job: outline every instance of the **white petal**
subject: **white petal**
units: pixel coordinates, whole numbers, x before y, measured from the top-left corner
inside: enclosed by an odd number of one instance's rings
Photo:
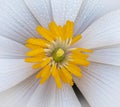
[[[103,49],[98,49],[94,50],[94,51],[90,56],[89,60],[93,62],[104,63],[105,64],[109,64],[113,65],[120,66],[120,45],[118,46],[116,46]]]
[[[106,65],[93,63],[87,68],[83,68],[83,77],[80,79],[79,79],[75,77],[74,80],[78,87],[81,91],[87,100],[91,107],[119,107],[120,105],[120,71],[120,67]]]
[[[23,0],[3,0],[5,1],[0,1],[0,36],[3,36],[11,39],[21,43],[24,43],[27,38],[35,36],[38,36],[35,30],[37,25],[38,25],[38,24],[27,8]]]
[[[120,20],[120,10],[115,10],[117,11],[114,11],[104,16],[98,20],[89,27],[87,29],[82,35],[83,35],[83,38],[75,45],[79,46],[78,45],[81,47],[92,48],[96,48],[108,46],[113,45],[120,44],[120,22],[119,24]]]
[[[26,107],[27,103],[35,90],[38,86],[39,85],[39,81],[37,81],[34,75],[30,77],[21,83],[12,88],[0,93],[0,107]],[[40,92],[41,94],[41,89]]]
[[[21,83],[14,87],[6,91],[1,93],[0,96],[0,106],[3,107],[34,107],[32,106],[37,107],[81,107],[79,102],[74,93],[72,89],[72,87],[68,86],[65,85],[61,90],[58,89],[55,84],[53,80],[51,79],[48,80],[45,84],[41,85],[40,85],[38,80],[36,80],[34,74],[33,76],[27,79]],[[8,103],[5,103],[6,102]]]
[[[120,0],[110,0],[112,1],[106,0],[84,0],[82,4],[78,15],[75,21],[75,34],[77,34],[82,32],[92,23],[97,19],[102,16],[111,11],[119,8],[120,6]]]
[[[36,72],[38,70],[33,70],[31,66],[32,66],[31,64],[24,62],[24,59],[0,59],[0,92],[12,87],[25,79]]]
[[[50,22],[52,19],[52,13],[50,0],[25,0],[25,2],[28,7],[32,13],[42,26],[47,27]]]
[[[82,1],[83,0],[51,0],[53,15],[53,17],[55,22],[60,25],[64,25],[66,21],[66,20],[70,20],[74,21],[77,15],[81,5]]]
[[[25,58],[25,54],[28,50],[24,45],[17,42],[13,40],[6,38],[2,36],[0,36],[0,58],[3,58],[1,59],[6,58]]]
[[[27,107],[34,107],[32,106],[39,107],[81,107],[80,103],[77,98],[71,86],[65,85],[63,85],[62,89],[58,89],[56,86],[56,84],[55,84],[53,79],[51,78],[50,78],[47,83],[43,90],[44,90],[41,94],[41,91],[40,93],[41,87],[38,87],[35,91],[31,97],[31,98],[28,103]]]

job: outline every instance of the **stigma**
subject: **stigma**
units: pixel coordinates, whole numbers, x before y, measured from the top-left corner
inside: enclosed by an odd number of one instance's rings
[[[49,25],[49,29],[44,28],[41,26],[37,26],[36,31],[39,33],[40,37],[38,38],[30,38],[26,41],[26,45],[25,46],[30,49],[26,54],[25,62],[33,63],[32,69],[39,69],[39,71],[36,76],[37,79],[40,79],[40,84],[42,84],[46,82],[50,77],[51,76],[53,77],[55,81],[58,88],[62,88],[62,83],[66,83],[71,85],[71,87],[74,83],[72,75],[77,76],[75,77],[81,78],[82,76],[82,74],[80,66],[84,66],[86,67],[90,65],[90,62],[86,59],[90,56],[86,53],[90,53],[93,52],[92,50],[79,47],[74,47],[72,46],[82,38],[82,36],[81,34],[74,36],[74,22],[68,20],[64,26],[60,26],[55,23],[56,22],[51,22]]]

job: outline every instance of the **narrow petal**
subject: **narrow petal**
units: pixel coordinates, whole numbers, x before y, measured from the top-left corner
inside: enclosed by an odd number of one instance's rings
[[[75,21],[75,34],[81,34],[89,25],[102,16],[109,12],[114,10],[119,9],[120,5],[120,1],[118,0],[110,0],[112,1],[106,0],[83,0],[80,10],[77,17]]]
[[[119,107],[120,105],[120,87],[120,67],[113,66],[101,64],[94,63],[90,63],[92,64],[87,68],[82,68],[83,78],[79,79],[75,77],[74,80],[78,87],[81,91],[87,100],[91,107]]]
[[[24,59],[0,59],[0,92],[12,87],[17,84],[19,83],[28,77],[33,74],[37,71],[39,70],[33,70],[31,67],[32,65],[25,62],[24,63]]]
[[[52,18],[52,13],[50,0],[25,0],[25,2],[28,7],[34,16],[39,22],[42,26],[47,27],[49,26],[47,25],[51,22]]]
[[[117,65],[115,66],[120,66],[120,45],[112,47],[101,49],[97,49],[93,51],[95,52],[91,54],[89,58],[90,61],[95,62],[106,64]]]
[[[120,9],[115,11],[114,11],[102,17],[94,23],[87,29],[86,30],[86,31],[82,33],[83,37],[79,42],[78,41],[76,45],[78,46],[78,45],[85,48],[99,48],[108,46],[115,45],[120,43],[120,22],[119,24],[120,20]]]
[[[27,38],[28,39],[30,37],[36,37],[34,36],[38,37],[38,35],[35,30],[35,29],[38,24],[26,6],[23,0],[3,0],[5,1],[0,1],[0,36],[3,36],[24,44]]]
[[[60,25],[64,25],[68,19],[69,20],[74,21],[77,15],[81,5],[82,1],[83,0],[51,0],[52,9],[54,21],[58,24]]]

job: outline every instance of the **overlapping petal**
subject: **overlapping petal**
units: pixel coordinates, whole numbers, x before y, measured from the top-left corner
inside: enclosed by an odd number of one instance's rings
[[[25,79],[32,75],[36,72],[39,70],[33,70],[31,67],[32,65],[28,63],[24,62],[24,59],[0,59],[0,92],[12,87],[21,82]]]
[[[89,59],[92,61],[91,65],[87,68],[83,68],[83,78],[81,79],[74,78],[74,80],[81,91],[89,103],[93,107],[120,107],[119,99],[120,100],[119,92],[120,86],[120,73],[120,62],[119,58],[120,54],[120,46],[119,48],[120,40],[120,10],[115,11],[104,16],[97,21],[94,21],[106,13],[119,7],[119,5],[115,5],[107,8],[106,4],[110,1],[105,4],[104,0],[68,0],[25,0],[25,2],[22,0],[5,0],[0,2],[0,63],[0,106],[3,107],[25,107],[23,106],[30,107],[40,107],[38,106],[45,107],[80,107],[81,105],[75,95],[71,87],[65,84],[62,89],[58,90],[55,85],[51,79],[44,85],[39,85],[39,82],[35,79],[34,74],[38,71],[31,68],[31,64],[25,63],[23,58],[26,51],[28,50],[23,46],[26,40],[30,37],[39,37],[35,30],[36,26],[40,24],[45,27],[47,27],[49,22],[53,20],[58,24],[63,25],[66,20],[70,20],[74,21],[76,18],[75,25],[75,34],[83,32],[83,39],[75,45],[79,45],[82,47],[90,48],[94,49],[94,52]],[[118,0],[116,4],[120,2],[119,0]],[[91,26],[89,25],[94,22]]]
[[[75,21],[75,34],[77,34],[82,33],[85,29],[86,31],[87,27],[91,25],[91,24],[102,16],[112,11],[120,8],[120,1],[118,0],[110,0],[112,1],[106,0],[83,0],[82,4],[78,13],[77,17]]]
[[[6,106],[13,107],[31,107],[64,107],[72,107],[76,106],[77,107],[81,107],[81,106],[72,88],[73,87],[67,86],[69,85],[64,85],[62,89],[60,90],[59,91],[55,84],[52,78],[49,79],[44,85],[40,85],[38,80],[35,79],[35,74],[24,81],[12,88],[8,90],[1,93],[0,94],[0,106],[3,107],[8,107]]]
[[[119,9],[117,10],[112,12],[102,17],[95,22],[88,28],[82,33],[83,37],[76,45],[78,45],[82,47],[90,48],[94,49],[103,48],[109,46],[120,44],[120,22],[119,24],[120,20],[120,11]]]
[[[120,67],[119,67],[108,65],[93,63],[87,68],[82,68],[83,78],[81,79],[74,78],[74,80],[76,83],[78,87],[81,91],[87,100],[91,107],[119,107],[120,105],[120,89],[120,77]]]
[[[82,2],[82,0],[25,0],[26,3],[29,9],[30,9],[34,16],[35,16],[42,26],[47,27],[49,26],[47,25],[51,22],[50,21],[54,20],[57,24],[62,25],[64,25],[66,21],[66,20],[70,20],[74,21],[80,8],[80,6]]]
[[[120,45],[116,45],[114,46],[105,48],[99,49],[94,50],[94,53],[90,55],[89,59],[90,61],[99,63],[112,65],[119,66],[120,66]]]
[[[2,1],[2,0],[0,2],[0,36],[4,36],[5,37],[16,41],[20,43],[24,44],[26,40],[27,39],[31,37],[35,37],[33,36],[39,37],[36,32],[35,29],[38,24],[34,17],[33,17],[31,13],[26,6],[23,0],[6,0]]]

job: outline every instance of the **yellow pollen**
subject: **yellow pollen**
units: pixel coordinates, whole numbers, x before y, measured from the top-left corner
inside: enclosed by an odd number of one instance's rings
[[[64,55],[64,50],[60,48],[60,49],[57,50],[56,55],[58,57],[60,57]]]
[[[48,25],[49,29],[47,29],[41,26],[37,26],[36,31],[37,29],[38,34],[40,34],[40,37],[38,38],[33,37],[28,39],[26,42],[25,46],[30,49],[26,54],[25,62],[34,63],[32,67],[34,69],[40,69],[36,76],[36,79],[40,79],[40,84],[42,84],[44,83],[52,76],[54,79],[58,88],[62,88],[62,83],[66,83],[72,86],[74,85],[73,79],[72,75],[73,75],[79,78],[82,78],[82,74],[80,66],[84,66],[86,67],[90,65],[90,61],[86,59],[90,56],[86,53],[91,53],[94,51],[92,50],[80,47],[73,47],[75,43],[79,41],[82,37],[81,33],[76,36],[73,36],[74,32],[74,22],[68,20],[64,26],[57,25],[55,22],[52,22]]]
[[[54,50],[52,54],[54,54],[52,56],[54,60],[54,61],[58,63],[58,62],[62,62],[63,61],[65,56],[64,53],[65,53],[63,49],[59,48],[55,50]]]

